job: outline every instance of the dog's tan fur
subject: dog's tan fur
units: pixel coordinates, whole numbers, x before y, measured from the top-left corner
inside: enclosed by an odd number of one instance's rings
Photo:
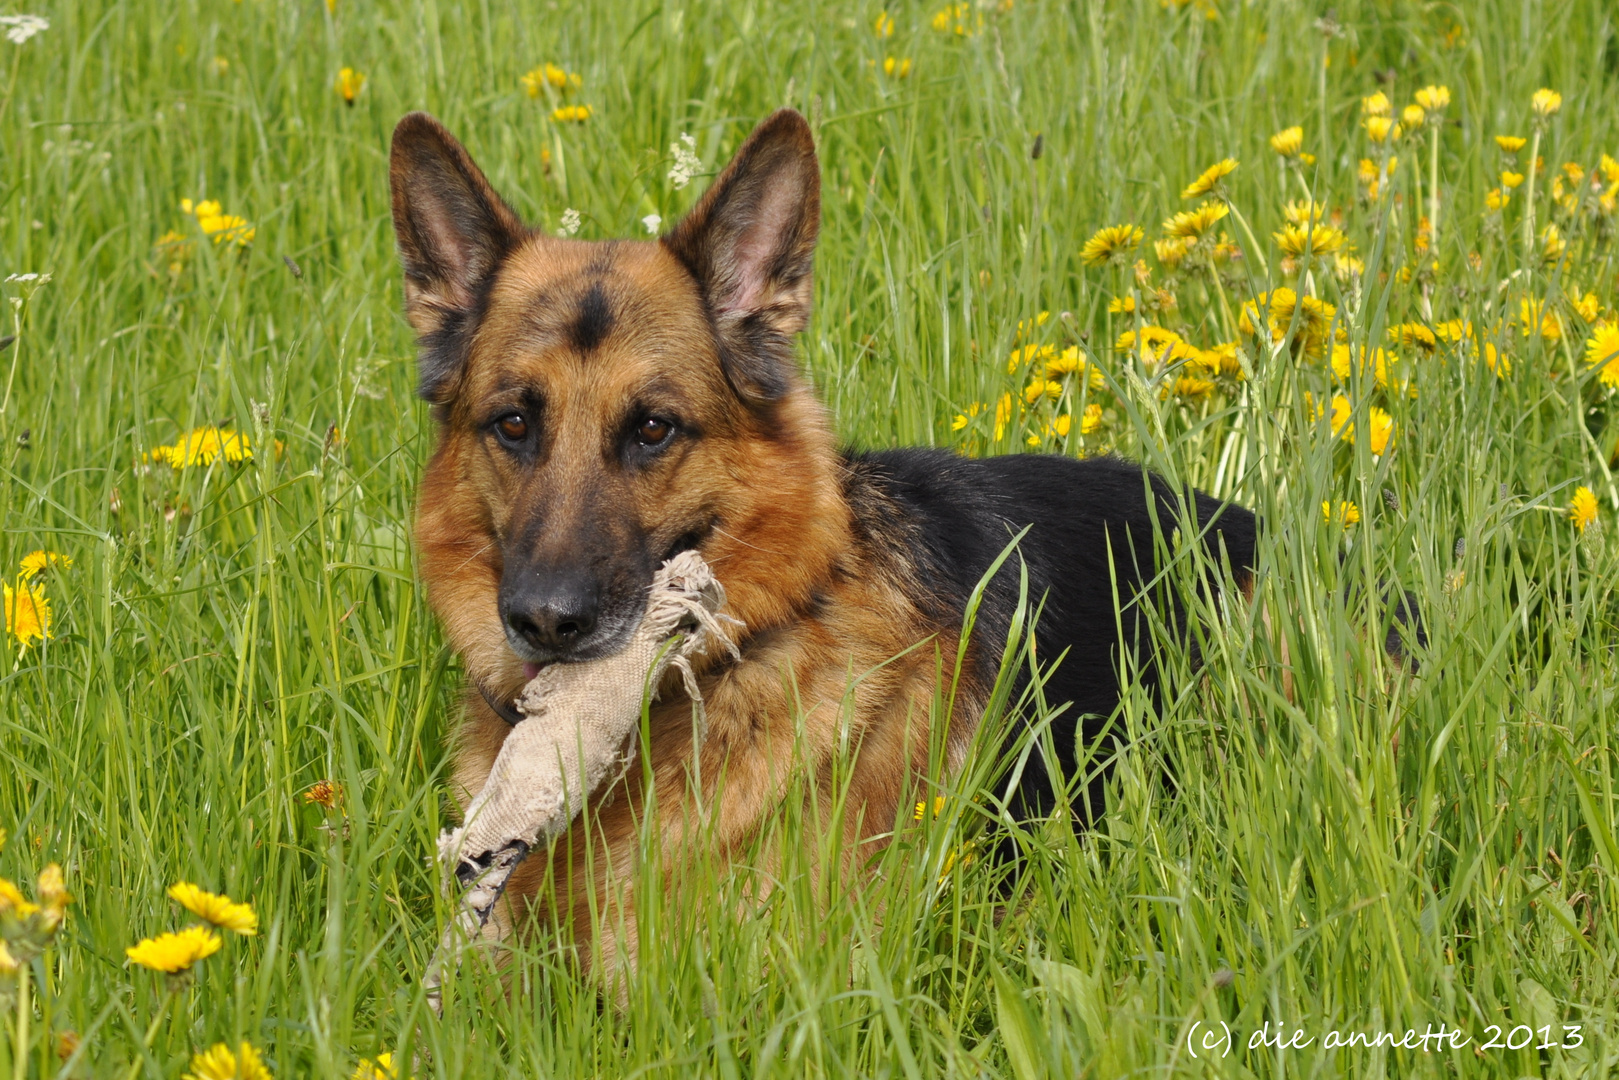
[[[736,211],[737,192],[761,159],[803,186],[796,209],[759,205],[754,217],[780,233],[777,271],[813,247],[818,190],[807,126],[793,113],[766,121],[675,234],[660,241],[589,243],[524,230],[453,138],[425,117],[407,118],[396,135],[393,179],[410,319],[425,337],[443,330],[454,313],[482,308],[457,366],[426,391],[435,402],[440,441],[420,487],[416,535],[429,597],[473,684],[455,743],[455,793],[463,806],[482,785],[510,727],[485,701],[513,699],[526,680],[524,665],[508,646],[497,604],[505,545],[522,515],[543,512],[558,543],[589,500],[621,508],[620,528],[660,549],[709,522],[698,549],[728,590],[730,612],[747,624],[743,657],[699,670],[708,728],[695,749],[691,703],[673,682],[651,713],[650,769],[657,788],[655,828],[666,851],[679,852],[702,806],[705,839],[727,855],[744,846],[787,789],[789,765],[827,783],[844,724],[855,755],[845,842],[851,851],[890,829],[928,763],[930,715],[941,654],[950,679],[958,629],[919,611],[910,569],[889,537],[874,535],[850,507],[826,412],[787,363],[773,388],[725,365],[724,293],[786,340],[808,316],[809,274],[768,273],[758,282],[759,254],[715,223]],[[582,944],[590,931],[589,905],[627,886],[644,798],[641,769],[633,768],[546,857],[538,852],[515,874],[509,893],[517,920],[551,875],[560,910],[549,912]],[[647,399],[666,404],[702,433],[639,473],[614,467],[605,446],[626,410]],[[543,396],[550,451],[536,468],[493,450],[481,425],[517,389]],[[635,962],[634,897],[603,919],[602,955],[612,964]],[[984,688],[968,680],[946,739],[952,764],[960,762],[983,704]],[[613,314],[609,329],[584,350],[569,329],[591,287]],[[452,235],[467,201],[483,201],[494,247]],[[808,208],[809,222],[781,217]]]

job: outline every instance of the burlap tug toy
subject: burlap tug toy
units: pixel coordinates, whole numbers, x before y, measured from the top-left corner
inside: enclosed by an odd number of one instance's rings
[[[693,550],[672,557],[654,576],[643,621],[620,653],[594,661],[548,666],[525,686],[515,705],[523,717],[504,741],[486,783],[469,805],[463,826],[443,832],[438,843],[438,859],[447,876],[463,888],[456,917],[447,928],[423,978],[429,1003],[436,1013],[441,1007],[441,984],[445,968],[458,966],[462,952],[474,941],[495,942],[500,935],[488,922],[513,872],[530,851],[566,831],[589,797],[605,782],[617,776],[629,761],[644,688],[654,691],[670,664],[681,672],[686,690],[699,710],[702,706],[690,660],[717,642],[737,656],[730,630],[743,624],[720,611],[726,595],[705,561]]]

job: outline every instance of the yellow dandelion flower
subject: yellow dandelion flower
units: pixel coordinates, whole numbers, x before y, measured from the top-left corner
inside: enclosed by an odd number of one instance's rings
[[[1175,381],[1172,389],[1175,396],[1183,398],[1200,398],[1205,397],[1212,393],[1216,386],[1214,382],[1208,379],[1197,376],[1186,375],[1178,377]]]
[[[1561,321],[1556,312],[1549,309],[1548,305],[1536,300],[1526,298],[1520,302],[1519,322],[1522,335],[1527,338],[1537,331],[1546,342],[1556,342],[1562,338],[1562,329]]]
[[[249,438],[243,434],[209,426],[195,429],[172,445],[156,447],[146,455],[148,461],[166,463],[176,470],[199,465],[208,465],[221,458],[228,462],[237,463],[252,459],[253,455]]]
[[[1081,260],[1088,265],[1096,266],[1126,260],[1145,235],[1140,227],[1130,223],[1100,228],[1084,245],[1080,254]]]
[[[40,872],[36,885],[36,890],[42,903],[48,907],[62,907],[72,902],[74,898],[66,891],[64,875],[58,863],[50,863]]]
[[[1330,413],[1329,428],[1333,436],[1347,440],[1351,438],[1351,428],[1349,421],[1352,411],[1352,407],[1346,395],[1336,393],[1330,401]]]
[[[1388,333],[1391,342],[1402,345],[1415,345],[1427,353],[1436,350],[1438,340],[1434,331],[1421,323],[1408,322],[1389,328]]]
[[[1336,307],[1315,297],[1307,296],[1300,299],[1292,289],[1281,287],[1270,293],[1261,293],[1256,300],[1244,303],[1239,319],[1239,329],[1243,334],[1258,336],[1261,321],[1268,330],[1270,342],[1277,345],[1284,340],[1293,325],[1295,306],[1298,310],[1298,324],[1295,332],[1294,347],[1310,357],[1323,355],[1336,315]],[[1344,328],[1338,326],[1332,335],[1340,339],[1345,336]]]
[[[1348,383],[1369,368],[1372,370],[1377,388],[1386,389],[1391,383],[1391,364],[1393,357],[1382,347],[1373,348],[1369,364],[1364,355],[1352,350],[1348,345],[1339,344],[1334,347],[1330,363],[1333,373],[1340,382]]]
[[[125,950],[129,960],[152,970],[173,974],[188,969],[194,964],[218,951],[222,945],[222,940],[211,928],[196,925],[174,933],[166,933],[144,940]]]
[[[192,883],[181,881],[168,890],[169,897],[200,918],[214,926],[248,936],[255,935],[258,927],[258,917],[250,905],[231,901],[228,896],[208,892]]]
[[[39,906],[26,898],[12,881],[0,877],[0,916],[8,916],[19,920],[25,919],[41,910]]]
[[[1120,335],[1115,344],[1115,350],[1122,352],[1140,352],[1143,362],[1150,366],[1162,360],[1171,347],[1181,342],[1180,336],[1174,332],[1165,328],[1153,325],[1142,327],[1139,339],[1135,330],[1127,331]]]
[[[1368,412],[1369,448],[1374,455],[1383,455],[1394,434],[1394,423],[1391,414],[1379,408],[1373,407]]]
[[[1240,379],[1244,377],[1237,341],[1219,343],[1202,352],[1201,365],[1208,372],[1226,377]]]
[[[1292,224],[1301,226],[1320,221],[1325,209],[1323,204],[1309,200],[1296,200],[1285,203],[1283,209],[1283,215],[1286,221]]]
[[[1600,381],[1606,386],[1619,388],[1619,325],[1607,322],[1599,322],[1593,329],[1593,335],[1586,342],[1585,362],[1591,367],[1599,370]]]
[[[581,105],[565,105],[552,110],[552,120],[559,123],[582,123],[590,119],[593,114],[593,108],[587,104]]]
[[[1042,377],[1037,376],[1023,389],[1022,396],[1026,404],[1033,405],[1043,397],[1054,400],[1062,394],[1062,382],[1046,380]]]
[[[932,17],[930,24],[934,30],[964,37],[975,36],[982,31],[984,24],[983,12],[975,11],[973,3],[961,2],[948,5],[939,11]]]
[[[1592,490],[1585,486],[1578,486],[1575,491],[1567,511],[1569,519],[1574,523],[1578,531],[1582,533],[1598,518],[1598,503]]]
[[[1101,390],[1105,385],[1105,378],[1099,368],[1076,346],[1069,346],[1062,351],[1060,355],[1045,364],[1044,373],[1047,380],[1060,379],[1071,375],[1083,374],[1092,390]]]
[[[1583,321],[1592,325],[1598,321],[1601,311],[1600,301],[1594,293],[1588,292],[1582,297],[1576,291],[1570,293],[1570,301],[1575,311]]]
[[[1297,158],[1302,149],[1303,130],[1302,126],[1295,125],[1278,132],[1270,137],[1269,144],[1272,150],[1284,158]]]
[[[1543,88],[1534,93],[1531,103],[1534,114],[1540,118],[1548,118],[1560,110],[1562,102],[1562,94],[1549,89]]]
[[[1167,239],[1154,241],[1154,253],[1161,265],[1172,271],[1177,269],[1194,244],[1196,239],[1188,237],[1187,238]]]
[[[1133,313],[1136,309],[1136,302],[1134,296],[1114,297],[1109,302],[1107,309],[1109,313]]]
[[[1392,115],[1392,104],[1385,93],[1379,91],[1369,96],[1362,98],[1361,107],[1363,116],[1370,117],[1388,117]]]
[[[895,21],[887,11],[881,11],[874,22],[874,34],[880,39],[886,39],[892,36],[895,30]]]
[[[1364,275],[1365,267],[1363,260],[1355,256],[1338,253],[1333,256],[1333,271],[1336,278],[1341,282],[1347,284]]]
[[[1369,139],[1376,144],[1383,143],[1392,137],[1397,140],[1401,134],[1400,125],[1387,116],[1369,116],[1364,119],[1363,124]]]
[[[582,87],[582,78],[579,74],[569,71],[554,63],[548,62],[533,69],[521,77],[520,81],[530,98],[537,98],[548,88],[564,94]]]
[[[367,77],[363,74],[350,67],[345,66],[340,70],[333,88],[348,106],[352,106],[363,88]]]
[[[190,1071],[182,1075],[182,1080],[272,1080],[272,1075],[264,1064],[257,1050],[249,1043],[241,1042],[234,1053],[227,1044],[219,1043],[208,1050],[192,1057]]]
[[[1181,198],[1186,199],[1194,198],[1211,193],[1217,193],[1222,186],[1222,181],[1239,167],[1239,162],[1232,158],[1225,158],[1209,167],[1181,192]]]
[[[1179,212],[1163,222],[1162,229],[1171,238],[1195,240],[1199,239],[1220,220],[1229,215],[1229,209],[1226,204],[1216,201],[1206,201],[1193,210]]]
[[[1031,345],[1014,348],[1010,354],[1007,369],[1008,374],[1014,374],[1021,368],[1039,360],[1052,358],[1057,355],[1055,346],[1049,345]]]
[[[181,204],[182,211],[195,217],[201,231],[216,243],[233,242],[240,246],[246,246],[254,238],[256,231],[241,216],[225,214],[218,200],[207,200],[193,204],[191,199],[182,199]]]
[[[1503,187],[1509,189],[1515,189],[1521,185],[1525,179],[1525,174],[1508,170],[1504,170],[1499,175],[1500,181]]]
[[[1335,506],[1328,500],[1321,503],[1323,524],[1329,524],[1335,521],[1346,527],[1358,523],[1361,517],[1359,509],[1355,503],[1345,500],[1340,500]]]
[[[19,565],[20,576],[26,578],[38,577],[51,567],[66,569],[73,565],[72,559],[54,552],[36,550],[24,556]]]
[[[352,1075],[351,1080],[396,1080],[397,1072],[393,1065],[391,1052],[385,1052],[377,1055],[376,1059],[361,1059]]]
[[[1239,330],[1246,335],[1256,335],[1261,311],[1265,312],[1266,321],[1278,320],[1284,324],[1291,319],[1292,312],[1297,303],[1297,294],[1291,289],[1284,286],[1268,293],[1261,293],[1255,300],[1244,304],[1239,320]]]
[[[1473,352],[1475,359],[1482,359],[1488,370],[1498,378],[1504,378],[1511,374],[1512,366],[1509,358],[1499,353],[1496,346],[1493,342],[1485,342],[1480,346],[1475,344]]]
[[[1438,323],[1434,330],[1437,339],[1453,343],[1472,338],[1474,333],[1472,323],[1460,319],[1454,319]]]
[[[1081,418],[1081,435],[1090,435],[1101,428],[1103,421],[1103,412],[1099,403],[1088,403]]]
[[[1420,105],[1412,104],[1404,107],[1401,113],[1401,123],[1406,131],[1414,131],[1423,125],[1427,118],[1426,112]]]
[[[1430,112],[1442,110],[1450,104],[1451,96],[1448,87],[1441,85],[1431,85],[1419,89],[1414,96],[1417,103]]]
[[[1391,414],[1379,408],[1374,407],[1368,410],[1369,446],[1373,455],[1383,455],[1394,433],[1394,426]],[[1352,408],[1346,395],[1339,394],[1332,397],[1330,429],[1335,437],[1353,445],[1357,440],[1356,425],[1351,422]]]
[[[1280,232],[1272,233],[1280,250],[1290,257],[1299,258],[1306,256],[1318,257],[1340,251],[1348,241],[1346,235],[1339,230],[1326,226],[1302,226],[1289,223]]]
[[[885,76],[897,79],[905,79],[910,75],[912,68],[912,60],[908,58],[897,59],[892,56],[887,56],[883,63],[883,69]]]
[[[1556,224],[1548,224],[1542,233],[1542,258],[1547,263],[1556,263],[1565,252],[1567,247],[1567,242],[1561,235],[1560,230]]]
[[[1050,310],[1042,310],[1030,320],[1019,319],[1016,328],[1016,338],[1021,340],[1025,333],[1031,332],[1039,327],[1046,325],[1050,318]]]
[[[1496,211],[1503,210],[1510,200],[1510,190],[1506,188],[1492,189],[1486,193],[1485,200],[1486,206],[1489,210]]]
[[[1005,392],[997,399],[995,413],[994,433],[993,437],[996,442],[1000,441],[1013,416],[1014,404],[1013,398],[1010,392]]]
[[[1500,149],[1509,154],[1515,154],[1521,150],[1527,145],[1526,137],[1498,135],[1493,138]]]
[[[24,650],[33,642],[50,638],[53,619],[51,607],[42,583],[32,583],[20,577],[15,588],[9,582],[0,587],[3,591],[5,630]]]

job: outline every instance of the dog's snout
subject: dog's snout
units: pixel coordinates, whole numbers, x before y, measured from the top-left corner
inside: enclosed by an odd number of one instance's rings
[[[529,646],[537,655],[564,657],[589,638],[596,628],[600,609],[600,587],[594,579],[580,573],[537,578],[523,587],[513,590],[507,598],[505,619],[510,632]]]

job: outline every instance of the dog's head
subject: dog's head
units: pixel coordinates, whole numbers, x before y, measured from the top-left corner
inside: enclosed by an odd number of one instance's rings
[[[395,128],[391,161],[392,204],[410,321],[420,335],[420,393],[434,405],[440,444],[423,480],[417,537],[430,594],[454,644],[493,705],[543,663],[596,658],[618,650],[639,622],[653,571],[676,552],[695,547],[714,565],[737,613],[757,630],[779,621],[808,600],[846,526],[825,419],[795,373],[790,339],[807,324],[819,213],[819,171],[809,128],[799,114],[783,109],[760,123],[688,216],[660,240],[589,242],[557,238],[525,227],[456,140],[430,116],[412,113]]]

